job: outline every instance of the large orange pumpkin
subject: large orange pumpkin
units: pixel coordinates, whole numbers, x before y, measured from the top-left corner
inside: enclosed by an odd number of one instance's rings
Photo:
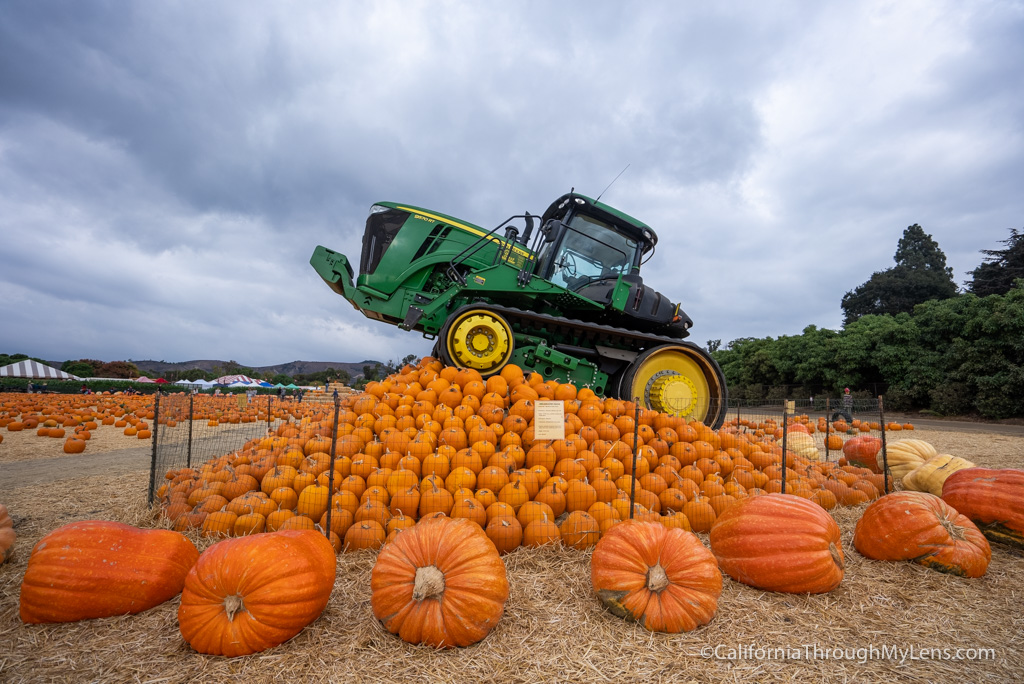
[[[873,473],[881,473],[881,465],[877,462],[876,457],[881,447],[881,439],[868,435],[862,435],[846,441],[842,447],[844,455],[849,464],[856,466],[870,469]]]
[[[777,493],[748,498],[725,509],[715,522],[710,531],[711,550],[718,559],[722,571],[738,581],[763,590],[793,593],[824,593],[835,589],[843,579],[844,563],[839,527],[829,513],[813,502],[794,495]]]
[[[283,530],[224,540],[206,549],[186,579],[178,614],[180,632],[193,649],[201,653],[233,657],[260,652],[289,640],[319,616],[327,605],[336,576],[336,559],[334,549],[323,533],[310,530]]]
[[[505,567],[494,545],[479,526],[467,519],[437,517],[423,520],[400,534],[380,552],[371,576],[372,602],[373,612],[387,630],[410,643],[446,648],[470,645],[483,639],[500,620],[509,591]]]
[[[1006,544],[1024,549],[1024,470],[1014,469],[999,469],[969,468],[954,472],[944,482],[942,488],[942,499],[977,524],[984,535],[991,541]]]
[[[991,558],[990,546],[978,528],[966,517],[934,495],[922,492],[904,491],[883,496],[867,507],[855,526],[854,547],[863,555],[873,560],[910,561],[950,574],[974,578],[984,576]]]
[[[194,545],[180,533],[168,530],[145,530],[121,523],[102,521],[82,521],[60,527],[43,537],[32,550],[21,588],[20,617],[25,623],[54,623],[138,613],[159,605],[181,592],[186,576],[200,555]]]
[[[611,526],[595,547],[591,561],[591,584],[604,605],[614,614],[640,624],[649,630],[674,633],[693,630],[709,622],[715,614],[722,585],[722,576],[716,560],[695,535],[681,529],[670,529],[658,523],[629,520]]]

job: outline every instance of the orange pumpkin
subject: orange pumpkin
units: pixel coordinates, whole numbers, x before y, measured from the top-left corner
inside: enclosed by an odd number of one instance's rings
[[[874,473],[881,473],[880,465],[876,462],[876,457],[881,447],[881,439],[868,435],[862,435],[846,441],[843,446],[843,452],[846,459],[851,465],[869,469]]]
[[[374,614],[391,633],[396,634],[406,642],[444,648],[470,645],[483,639],[500,620],[509,591],[505,567],[494,545],[480,527],[468,520],[439,517],[424,520],[401,533],[381,551],[371,574],[371,602]]]
[[[715,614],[722,585],[722,576],[716,560],[695,535],[681,529],[671,529],[657,523],[630,520],[611,526],[596,546],[591,561],[591,579],[593,588],[602,602],[613,614],[638,623],[649,630],[673,633],[693,630],[709,622]]]
[[[982,532],[989,540],[1024,549],[1024,469],[999,469],[969,468],[956,471],[945,480],[942,487],[942,499],[979,526]]]
[[[318,617],[327,605],[336,577],[336,560],[333,546],[322,533],[309,530],[285,530],[277,532],[230,539],[215,544],[204,551],[186,579],[178,614],[181,635],[199,653],[232,657],[257,653],[287,641]]]
[[[975,578],[985,575],[991,558],[991,549],[986,539],[971,521],[939,498],[929,493],[903,491],[890,494],[880,498],[867,507],[857,523],[854,536],[854,547],[863,555],[873,560],[912,561],[939,571],[959,576]]]
[[[199,555],[193,543],[178,532],[166,530],[145,530],[121,523],[101,521],[83,521],[62,526],[43,537],[32,550],[21,587],[20,616],[25,623],[54,623],[138,613],[156,606],[178,594]]]
[[[814,502],[791,494],[767,494],[746,499],[726,508],[716,520],[710,531],[711,550],[718,559],[721,569],[739,582],[764,590],[794,593],[824,593],[835,589],[843,579],[844,563],[839,527],[828,513]]]

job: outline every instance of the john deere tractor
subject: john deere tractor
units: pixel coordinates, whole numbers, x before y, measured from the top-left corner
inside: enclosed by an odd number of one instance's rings
[[[572,191],[555,200],[541,216],[515,215],[490,230],[441,213],[399,203],[379,202],[371,208],[363,237],[358,276],[346,256],[318,245],[310,263],[327,284],[367,317],[419,332],[435,341],[434,354],[447,364],[476,370],[486,378],[511,362],[547,378],[589,387],[598,394],[636,400],[649,408],[697,420],[716,428],[724,421],[727,388],[719,366],[703,349],[685,340],[692,322],[679,306],[641,281],[640,267],[654,252],[658,237],[650,227],[613,207]]]

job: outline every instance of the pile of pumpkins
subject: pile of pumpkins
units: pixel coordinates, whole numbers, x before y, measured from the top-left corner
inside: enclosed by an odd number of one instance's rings
[[[787,492],[812,501],[825,510],[875,501],[887,488],[886,478],[872,461],[881,441],[865,433],[844,441],[845,461],[824,461],[804,425],[796,421],[787,435],[785,466],[777,427],[766,432],[732,424],[715,431],[701,423],[636,407],[630,402],[596,396],[591,390],[527,375],[513,364],[485,380],[475,370],[446,367],[428,357],[344,400],[334,436],[332,415],[308,416],[279,425],[276,432],[196,467],[171,470],[158,490],[166,516],[177,530],[200,529],[206,534],[234,536],[281,529],[323,529],[339,549],[377,548],[424,516],[439,514],[476,521],[505,553],[522,544],[532,546],[559,541],[578,548],[590,547],[617,522],[634,519],[706,533],[719,515],[739,500],[771,493]],[[534,415],[537,402],[561,399],[565,408],[565,439],[535,440]],[[337,455],[331,468],[330,449]]]

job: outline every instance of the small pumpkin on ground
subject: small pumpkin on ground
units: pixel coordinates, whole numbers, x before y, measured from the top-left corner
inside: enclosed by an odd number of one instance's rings
[[[591,561],[592,586],[602,602],[613,614],[638,623],[652,631],[675,633],[693,630],[709,622],[715,614],[722,586],[722,577],[715,558],[692,533],[679,529],[671,529],[657,523],[628,520],[612,526],[595,546]]]
[[[880,498],[867,507],[855,526],[854,547],[863,555],[873,560],[910,561],[953,575],[975,578],[985,575],[991,558],[991,549],[985,537],[970,520],[936,496],[922,492],[905,491],[893,493]]]
[[[773,493],[749,498],[725,509],[709,531],[711,548],[723,572],[740,582],[763,590],[793,593],[824,593],[835,589],[843,579],[844,563],[839,527],[829,513],[812,501],[790,494]]]
[[[423,520],[400,534],[382,549],[371,574],[372,606],[375,617],[380,620],[386,629],[409,643],[445,648],[470,645],[483,639],[500,620],[509,591],[505,567],[494,545],[479,526],[469,520],[438,517]]]
[[[1001,543],[1024,549],[1024,469],[1000,469],[970,468],[957,471],[944,480],[941,498],[973,521],[990,541]]]
[[[292,638],[321,614],[328,602],[336,576],[335,549],[322,533],[309,530],[283,530],[224,540],[211,546],[201,555],[186,579],[178,614],[180,632],[193,649],[201,653],[232,657],[256,653],[278,645]]]
[[[145,530],[121,523],[102,521],[83,521],[62,526],[43,537],[33,548],[21,586],[20,615],[24,623],[54,623],[138,613],[159,605],[181,592],[187,575],[200,555],[192,542],[178,532],[167,530]]]

